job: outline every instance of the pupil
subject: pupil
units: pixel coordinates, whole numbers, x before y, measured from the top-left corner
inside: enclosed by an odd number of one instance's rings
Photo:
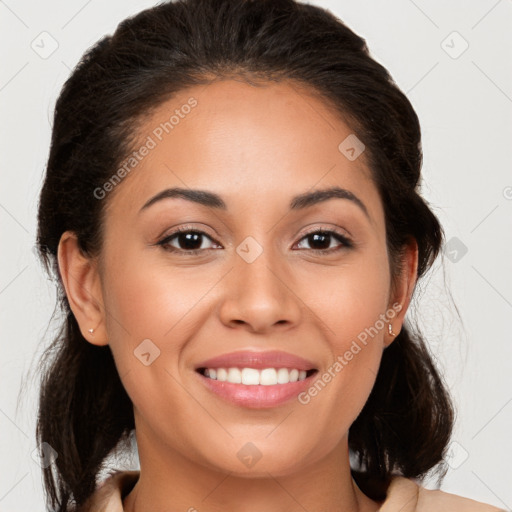
[[[322,240],[322,238],[324,243],[322,248],[321,246],[320,249],[324,249],[329,247],[329,240],[328,240],[330,236],[329,234],[319,234],[317,233],[309,236],[313,238],[313,241],[318,243],[319,239]],[[315,245],[310,242],[310,245]],[[327,242],[327,243],[324,242],[328,241]],[[319,244],[322,245],[322,243]]]
[[[190,250],[196,249],[199,247],[196,247],[198,239],[202,236],[198,233],[187,233],[185,234],[180,234],[178,240],[179,238],[180,245],[182,248]],[[199,246],[201,245],[199,242]]]

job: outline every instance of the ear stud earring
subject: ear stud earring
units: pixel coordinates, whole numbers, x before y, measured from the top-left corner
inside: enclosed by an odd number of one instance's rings
[[[392,326],[389,322],[388,327],[388,333],[392,336],[396,336],[397,334],[398,333],[394,333],[392,329]]]
[[[94,333],[94,329],[92,328],[91,328],[88,330],[90,334],[93,334]]]

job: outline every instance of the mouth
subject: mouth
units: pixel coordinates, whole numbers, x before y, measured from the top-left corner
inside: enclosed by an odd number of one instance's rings
[[[224,382],[246,386],[273,386],[287,384],[304,381],[319,371],[316,369],[305,370],[296,368],[275,368],[271,367],[262,369],[247,367],[212,368],[201,367],[195,371],[206,378],[220,382]]]
[[[194,369],[201,383],[213,395],[234,406],[256,409],[276,407],[296,399],[298,395],[310,386],[318,371],[318,364],[294,354],[277,350],[258,351],[254,350],[243,350],[217,356],[199,363]]]
[[[299,395],[307,390],[312,384],[318,371],[317,369],[304,370],[281,368],[270,368],[258,369],[245,367],[241,368],[236,367],[224,368],[208,368],[200,367],[195,372],[201,382],[212,395],[233,406],[251,409],[269,409],[288,404],[298,399]]]

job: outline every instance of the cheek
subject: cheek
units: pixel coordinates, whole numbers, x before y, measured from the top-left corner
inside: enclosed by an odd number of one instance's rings
[[[155,265],[154,258],[134,258],[131,262],[128,254],[119,265],[110,265],[104,287],[105,293],[105,305],[107,313],[108,330],[113,344],[126,343],[127,337],[133,341],[149,338],[162,341],[173,337],[174,332],[182,332],[193,315],[193,310],[216,281],[206,269],[195,269],[166,265],[160,261]]]
[[[189,423],[190,398],[179,383],[179,365],[181,353],[194,333],[200,301],[217,280],[205,272],[174,268],[160,264],[143,263],[129,258],[127,253],[121,264],[108,266],[104,286],[107,329],[109,342],[122,383],[134,405],[149,422],[157,424],[162,417],[175,419],[164,426],[167,431],[177,435],[176,426]],[[194,279],[190,277],[193,271]]]
[[[314,277],[315,287],[311,287],[306,302],[313,305],[311,308],[320,320],[331,354],[331,359],[326,369],[320,374],[314,384],[302,398],[302,402],[315,409],[315,415],[321,424],[328,421],[334,421],[337,425],[335,432],[345,431],[355,419],[364,405],[373,386],[379,368],[387,326],[386,318],[390,279],[386,252],[374,249],[347,260],[347,264],[338,266],[334,271],[332,266],[328,271],[316,272]]]
[[[300,279],[301,288],[299,292],[321,322],[333,352],[340,354],[348,350],[351,341],[359,337],[364,339],[364,333],[375,325],[379,333],[372,337],[382,339],[386,325],[378,318],[384,314],[388,305],[390,286],[390,278],[386,251],[374,246],[358,253],[354,253],[347,257],[345,261],[336,266],[311,269],[311,274]]]
[[[107,332],[116,367],[127,392],[135,405],[143,411],[150,397],[150,404],[156,400],[155,390],[166,389],[161,398],[169,397],[180,407],[187,405],[178,403],[184,394],[173,376],[179,374],[183,351],[198,328],[199,314],[201,319],[208,313],[204,306],[207,293],[218,281],[217,275],[205,267],[188,268],[167,264],[164,258],[141,257],[134,251],[126,251],[121,258],[112,254],[107,261],[104,284]]]

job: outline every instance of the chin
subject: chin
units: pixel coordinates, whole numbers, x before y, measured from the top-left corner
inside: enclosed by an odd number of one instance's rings
[[[268,478],[269,474],[275,477],[291,475],[304,469],[306,459],[311,462],[303,442],[298,442],[294,445],[290,443],[285,446],[278,441],[274,442],[264,438],[259,440],[253,438],[253,441],[233,442],[234,446],[232,450],[226,451],[226,446],[222,446],[222,453],[208,457],[208,465],[223,473],[229,473],[233,476],[244,478]]]

